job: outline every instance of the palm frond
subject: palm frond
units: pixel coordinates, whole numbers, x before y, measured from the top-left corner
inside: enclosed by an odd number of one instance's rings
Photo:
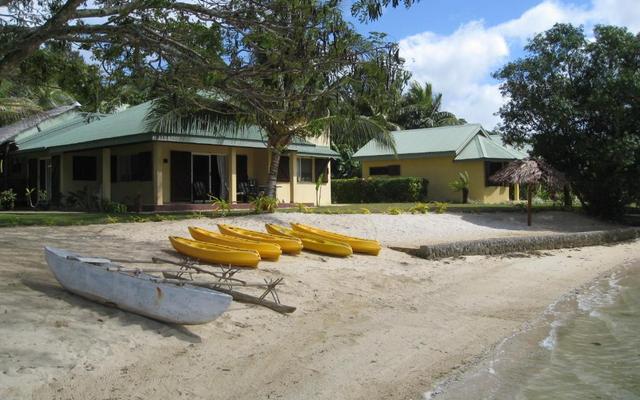
[[[333,115],[313,121],[316,124],[320,124],[328,127],[330,130],[332,141],[357,148],[362,146],[372,140],[380,147],[385,149],[389,149],[396,153],[395,141],[390,129],[390,125],[383,117],[369,116],[361,116],[359,115],[347,117],[339,115]]]
[[[227,102],[215,99],[206,99],[202,98],[190,101],[172,96],[155,99],[150,110],[146,117],[147,128],[154,133],[172,135],[188,135],[221,136],[238,135],[247,128],[253,125],[249,117],[240,113],[239,109]]]

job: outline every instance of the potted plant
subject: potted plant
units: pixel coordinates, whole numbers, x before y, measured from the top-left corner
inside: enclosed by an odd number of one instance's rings
[[[464,204],[468,203],[469,189],[469,175],[467,171],[457,173],[459,174],[458,178],[450,183],[449,185],[452,190],[456,192],[462,192],[462,203]]]

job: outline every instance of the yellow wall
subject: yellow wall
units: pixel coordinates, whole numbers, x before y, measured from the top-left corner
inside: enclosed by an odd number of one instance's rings
[[[63,154],[61,158],[62,164],[61,175],[63,194],[66,195],[71,191],[75,191],[87,189],[89,193],[102,198],[102,184],[101,180],[102,172],[102,161],[101,150],[87,150],[89,151],[69,152]],[[79,181],[73,180],[73,156],[92,156],[97,158],[97,166],[96,181]]]
[[[140,195],[142,204],[153,204],[154,200],[153,195],[153,180],[149,181],[140,181],[118,182],[111,183],[111,200],[130,205],[135,205],[138,195]],[[152,151],[152,142],[132,145],[112,147],[110,153],[113,156],[121,156],[134,154],[147,151]]]
[[[457,178],[459,172],[467,171],[470,178],[469,200],[486,203],[497,203],[509,201],[509,192],[508,187],[485,187],[484,161],[480,160],[454,162],[452,155],[443,157],[423,157],[423,158],[375,161],[368,160],[362,161],[362,171],[364,179],[369,177],[369,168],[379,166],[400,165],[400,172],[401,176],[423,177],[429,179],[428,199],[432,201],[438,201],[461,202],[462,197],[461,193],[452,191],[449,187],[449,183]]]
[[[228,169],[231,174],[231,166],[230,147],[221,146],[190,144],[157,142],[154,148],[161,160],[168,159],[167,163],[162,162],[162,185],[163,193],[162,200],[164,204],[170,203],[170,178],[171,174],[170,167],[170,151],[186,151],[194,153],[224,155],[228,156]],[[267,151],[263,149],[244,148],[234,147],[235,154],[248,156],[248,177],[255,179],[258,185],[266,185],[268,174],[270,157]],[[315,203],[315,184],[297,184],[291,200],[291,184],[286,182],[277,182],[276,198],[281,202],[296,202]],[[330,204],[330,178],[328,183],[323,185],[321,204]],[[287,154],[290,158],[290,163],[295,162],[295,155]],[[295,179],[294,171],[290,166],[291,180]],[[231,199],[235,202],[238,199]]]

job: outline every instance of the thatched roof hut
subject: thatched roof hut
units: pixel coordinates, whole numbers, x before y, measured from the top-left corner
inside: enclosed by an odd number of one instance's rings
[[[552,189],[559,189],[567,183],[564,175],[552,167],[543,160],[535,158],[529,158],[521,160],[516,160],[510,163],[504,168],[489,178],[492,181],[496,183],[517,184],[527,184],[528,214],[528,225],[531,226],[531,207],[533,187],[537,184],[543,184]]]

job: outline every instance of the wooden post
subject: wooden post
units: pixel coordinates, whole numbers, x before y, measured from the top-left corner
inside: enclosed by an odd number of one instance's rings
[[[528,183],[527,186],[527,210],[528,214],[527,219],[528,226],[531,226],[532,222],[532,184]]]
[[[101,156],[102,162],[102,175],[101,179],[102,187],[102,199],[109,201],[111,200],[111,148],[103,148]]]

